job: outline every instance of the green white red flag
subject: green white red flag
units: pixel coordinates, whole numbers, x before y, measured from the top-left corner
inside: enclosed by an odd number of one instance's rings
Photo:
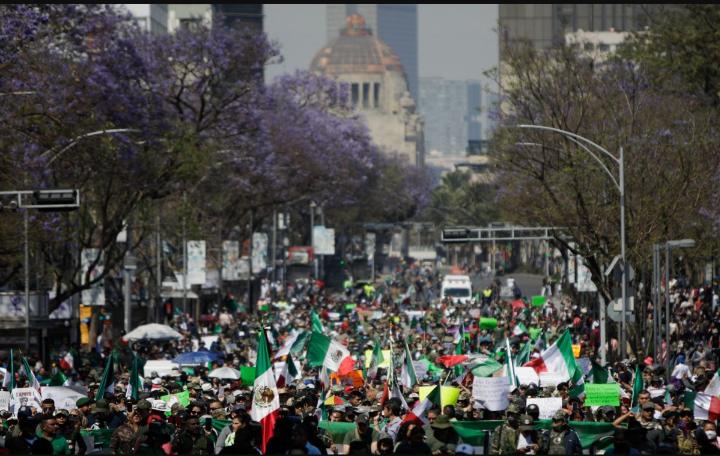
[[[553,344],[541,353],[540,357],[533,359],[523,365],[527,367],[531,367],[539,374],[545,372],[551,372],[561,374],[565,380],[571,380],[575,381],[582,377],[582,372],[578,367],[575,360],[572,349],[572,343],[570,334],[567,329]]]
[[[250,414],[252,419],[261,424],[262,432],[261,451],[265,455],[268,442],[273,435],[275,424],[280,406],[279,395],[277,388],[269,353],[267,347],[267,342],[265,331],[261,329],[258,347],[256,366],[256,376],[254,383],[252,404]]]
[[[312,367],[325,366],[329,371],[336,372],[340,375],[345,375],[354,369],[355,363],[346,347],[329,337],[317,332],[313,332],[309,341],[307,353],[308,364]]]
[[[406,342],[404,348],[404,359],[403,364],[401,370],[401,376],[400,381],[401,385],[407,389],[412,389],[417,382],[417,377],[415,369],[412,363],[412,357]]]

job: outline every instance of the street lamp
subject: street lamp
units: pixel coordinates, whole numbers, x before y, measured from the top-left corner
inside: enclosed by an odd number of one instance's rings
[[[603,170],[609,177],[618,190],[620,195],[620,233],[622,266],[621,293],[622,297],[621,312],[620,347],[620,354],[621,358],[625,358],[626,348],[626,333],[627,317],[626,313],[627,305],[627,272],[626,249],[625,218],[625,193],[624,170],[624,156],[622,147],[619,148],[619,157],[616,157],[604,148],[592,141],[580,135],[561,129],[545,126],[521,124],[514,126],[518,128],[539,130],[555,132],[560,134],[586,152],[600,165]],[[619,177],[617,180],[597,154],[591,150],[591,147],[600,152],[617,164]]]

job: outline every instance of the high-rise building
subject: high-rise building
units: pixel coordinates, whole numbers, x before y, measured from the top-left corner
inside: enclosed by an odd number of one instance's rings
[[[387,44],[397,53],[404,68],[412,97],[417,100],[419,95],[418,86],[418,20],[416,4],[332,4],[327,6],[326,17],[328,43],[339,36],[341,31],[345,29],[345,21],[348,16],[356,13],[362,15],[365,19],[367,26],[375,36]]]
[[[341,35],[333,39],[317,52],[310,65],[311,71],[334,79],[348,86],[352,106],[365,121],[374,142],[385,154],[403,159],[406,163],[420,166],[424,166],[424,130],[423,119],[416,111],[416,104],[409,91],[404,69],[399,57],[388,44],[377,38],[367,26],[363,17],[357,13],[346,18],[346,26]]]
[[[211,4],[168,4],[168,31],[171,33],[179,29],[191,29],[200,25],[210,26],[212,23],[212,9]]]
[[[651,16],[664,8],[673,8],[671,4],[518,4],[500,3],[499,8],[499,29],[500,57],[501,61],[504,45],[520,39],[529,39],[535,48],[541,49],[565,45],[565,35],[581,29],[589,32],[614,30],[621,32],[642,30],[649,25]]]
[[[160,34],[167,33],[168,17],[168,4],[121,4],[130,12],[141,29],[156,34]]]
[[[420,78],[420,92],[419,107],[425,119],[425,148],[429,153],[441,155],[465,155],[466,150],[469,140],[482,140],[483,136],[481,120],[482,104],[482,88],[479,81],[457,81],[436,77]]]
[[[259,32],[263,32],[263,4],[228,3],[226,4],[212,4],[213,17],[219,16],[223,16],[224,25],[232,27],[247,27]]]

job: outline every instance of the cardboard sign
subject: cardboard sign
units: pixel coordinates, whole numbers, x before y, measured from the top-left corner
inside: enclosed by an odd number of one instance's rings
[[[174,404],[178,403],[184,407],[189,407],[190,403],[189,391],[183,391],[185,392],[161,396],[160,399],[165,402],[168,409],[165,413],[166,416],[170,416],[172,413],[171,408]]]
[[[572,344],[572,349],[574,358],[576,358],[576,359],[580,357],[581,347],[579,344]]]
[[[533,307],[540,307],[544,306],[547,302],[547,296],[543,296],[539,295],[541,296],[532,296],[531,301],[532,308]]]
[[[556,411],[562,409],[562,398],[558,397],[553,397],[549,398],[526,398],[526,407],[531,404],[537,404],[539,411],[539,419],[551,419]]]
[[[510,387],[508,377],[474,377],[472,391],[473,399],[489,411],[501,411],[506,409],[509,404],[509,400],[508,396]]]
[[[553,372],[542,372],[539,376],[540,387],[556,386],[561,383],[570,380],[565,375]]]
[[[47,386],[42,388],[42,399],[54,399],[56,409],[62,409],[71,410],[77,408],[76,401],[81,398],[87,397],[87,391],[78,390],[74,388],[59,386]]]
[[[586,396],[585,401],[585,405],[594,406],[602,406],[606,405],[613,406],[620,406],[620,394],[619,385],[615,383],[610,384],[585,384],[585,392]]]

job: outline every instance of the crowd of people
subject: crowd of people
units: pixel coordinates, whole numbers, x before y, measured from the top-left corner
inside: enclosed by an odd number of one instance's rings
[[[166,455],[269,454],[589,454],[720,454],[716,423],[720,408],[714,409],[715,396],[720,396],[720,379],[716,378],[720,310],[713,288],[692,289],[677,280],[672,285],[673,317],[670,342],[657,359],[635,351],[628,358],[601,365],[599,322],[590,309],[577,305],[569,295],[553,296],[535,307],[525,299],[500,299],[497,283],[478,294],[470,306],[436,299],[441,277],[431,269],[408,266],[383,282],[355,287],[350,280],[344,290],[333,294],[316,283],[290,289],[269,286],[261,303],[263,311],[251,312],[225,305],[213,319],[197,323],[186,314],[177,314],[167,323],[184,336],[178,340],[105,343],[93,350],[59,347],[50,364],[28,360],[36,380],[42,384],[62,373],[67,387],[86,392],[70,409],[58,409],[52,399],[41,400],[40,407],[20,406],[0,411],[0,452],[12,454],[143,454]],[[521,383],[510,387],[507,408],[491,411],[473,392],[474,364],[490,359],[503,366],[510,358],[518,367],[540,356],[567,330],[579,350],[575,357],[583,378],[551,384]],[[263,427],[250,417],[255,398],[251,378],[222,379],[209,374],[221,366],[239,369],[256,364],[260,331],[265,332],[277,379],[285,373],[278,389],[280,407],[269,441],[263,442]],[[355,375],[341,376],[307,362],[305,349],[296,335],[319,330],[348,349],[356,363]],[[208,364],[179,367],[161,374],[145,370],[139,391],[130,392],[132,363],[173,359],[184,352],[211,351],[217,358]],[[619,405],[591,406],[584,404],[583,384],[617,382],[620,392]],[[453,385],[461,391],[456,400],[427,407],[418,413],[423,385]],[[421,374],[410,388],[399,384],[406,351]],[[22,369],[10,369],[10,357],[3,360],[7,375],[15,372],[15,387],[32,386],[34,380]],[[561,408],[547,412],[528,399],[558,397]],[[378,368],[372,354],[378,346],[390,353],[389,365]],[[116,359],[112,372],[114,388],[103,390],[109,383],[101,378],[109,357]],[[466,354],[465,361],[448,365],[440,357]],[[288,356],[292,357],[299,372],[287,374]],[[601,430],[588,439],[586,431],[589,422]],[[162,400],[186,393],[187,401]],[[72,366],[62,362],[66,352],[72,353]],[[488,375],[507,376],[507,366]],[[704,393],[710,398],[707,407],[699,403]]]

